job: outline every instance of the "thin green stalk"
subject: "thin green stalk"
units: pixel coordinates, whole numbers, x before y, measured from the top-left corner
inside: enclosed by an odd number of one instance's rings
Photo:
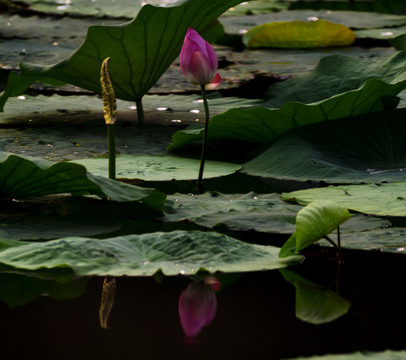
[[[143,108],[142,99],[139,99],[135,101],[137,110],[137,114],[138,120],[139,125],[144,125],[145,120],[144,116],[144,112]]]
[[[205,120],[204,125],[203,140],[201,156],[199,172],[198,177],[198,193],[201,194],[203,193],[202,183],[204,167],[206,152],[206,148],[208,132],[209,118],[210,120],[209,114],[209,110],[206,92],[205,85],[201,85],[202,98],[203,98],[205,113]]]
[[[109,171],[108,169],[110,179],[115,179],[116,177],[116,160],[115,139],[115,129],[114,124],[109,124],[107,125],[108,133],[108,152],[109,160],[108,165]]]

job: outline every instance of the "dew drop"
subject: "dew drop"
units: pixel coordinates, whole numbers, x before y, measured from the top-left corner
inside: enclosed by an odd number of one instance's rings
[[[307,17],[307,20],[310,21],[318,21],[319,20],[318,17],[314,16]]]
[[[17,97],[19,100],[25,100],[26,98],[26,97],[22,95]]]
[[[196,114],[200,113],[200,110],[196,109],[193,109],[189,111],[192,113],[196,113]]]
[[[383,36],[390,36],[394,35],[394,33],[389,31],[387,32],[381,32],[380,35]]]

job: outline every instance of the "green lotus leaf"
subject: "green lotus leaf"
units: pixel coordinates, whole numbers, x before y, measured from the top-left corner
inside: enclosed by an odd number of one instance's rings
[[[329,200],[318,200],[311,203],[299,211],[296,217],[296,231],[288,240],[281,249],[280,254],[281,257],[289,256],[300,251],[327,236],[339,226],[351,218],[351,215],[347,209]]]
[[[271,99],[262,107],[255,107],[247,109],[231,109],[222,114],[213,117],[210,122],[208,135],[209,139],[216,140],[229,138],[243,140],[256,143],[270,143],[283,134],[292,129],[329,120],[339,119],[382,110],[383,108],[396,106],[397,102],[391,104],[386,100],[391,99],[406,87],[406,53],[398,52],[389,58],[379,62],[366,62],[362,60],[339,56],[332,56],[323,59],[312,73],[306,77],[288,80],[272,88]],[[182,131],[175,132],[168,150],[173,150],[194,141],[201,140],[203,131],[201,127],[193,126]]]
[[[291,192],[282,194],[282,199],[286,201],[294,201],[304,205],[319,199],[328,199],[348,209],[363,213],[384,216],[406,216],[406,181],[386,184],[370,184],[339,186],[330,186],[322,188],[309,189]]]
[[[142,179],[146,181],[170,181],[174,179],[179,180],[195,180],[197,177],[200,161],[196,159],[183,158],[171,156],[146,156],[124,155],[118,155],[116,159],[117,174],[117,178],[133,178]],[[213,161],[208,160],[205,164],[204,178],[210,178],[228,175],[233,173],[241,168],[241,165],[223,162]],[[108,166],[106,158],[87,158],[85,159],[75,160],[74,163],[80,164],[86,167],[87,170],[93,174],[101,176],[107,174]]]
[[[349,183],[372,183],[404,181],[406,165],[406,125],[404,120],[406,116],[406,109],[378,112],[350,118],[326,122],[293,130],[279,138],[270,148],[243,166],[243,172],[253,176],[298,182]]]
[[[248,244],[219,233],[194,231],[176,231],[167,233],[162,232],[139,235],[130,235],[100,240],[96,239],[75,237],[53,240],[46,242],[28,242],[8,240],[0,241],[0,264],[7,267],[8,271],[17,271],[21,270],[33,272],[46,269],[52,278],[52,272],[61,269],[72,269],[77,276],[93,275],[130,276],[139,276],[152,275],[160,269],[167,275],[186,274],[194,274],[202,269],[212,272],[218,271],[239,272],[281,268],[300,261],[301,257],[293,257],[291,261],[280,260],[277,254],[279,250],[277,247]]]
[[[142,7],[136,18],[125,24],[109,26],[90,26],[85,41],[81,47],[65,59],[53,65],[46,66],[27,64],[20,64],[21,73],[17,75],[11,73],[5,90],[0,98],[0,111],[9,97],[20,95],[23,91],[36,81],[51,83],[55,81],[72,84],[95,92],[100,93],[100,69],[102,61],[110,56],[109,70],[116,97],[125,100],[139,101],[143,96],[155,83],[179,54],[188,27],[192,27],[205,36],[208,41],[212,41],[220,35],[222,30],[217,25],[213,32],[212,24],[218,16],[232,6],[238,4],[241,0],[189,0],[181,5],[172,7],[157,7],[146,5]]]
[[[161,212],[166,196],[157,190],[142,188],[126,184],[88,173],[82,165],[65,162],[59,162],[55,163],[44,160],[33,160],[8,153],[0,152],[0,199],[19,199],[36,196],[40,196],[52,194],[69,193],[78,196],[92,194],[104,199],[110,198],[112,200],[120,202],[136,201],[146,205],[155,210]]]

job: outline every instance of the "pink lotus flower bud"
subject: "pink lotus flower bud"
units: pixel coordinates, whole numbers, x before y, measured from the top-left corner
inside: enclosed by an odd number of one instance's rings
[[[221,84],[221,77],[217,74],[218,62],[217,57],[211,45],[206,41],[193,29],[189,28],[186,34],[180,54],[180,66],[183,73],[186,78],[191,84],[198,85],[205,85],[209,84],[214,80],[216,81],[212,84],[216,87]],[[214,88],[212,85],[210,89]]]
[[[196,283],[194,282],[189,284],[187,288],[181,294],[178,307],[181,325],[187,338],[192,338],[198,335],[203,328],[209,325],[215,316],[217,308],[217,299],[212,285],[210,284],[200,282]]]

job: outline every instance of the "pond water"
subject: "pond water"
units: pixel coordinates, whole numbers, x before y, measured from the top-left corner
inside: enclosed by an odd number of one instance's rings
[[[330,323],[319,325],[310,324],[295,318],[295,287],[286,281],[279,271],[270,271],[234,274],[216,274],[222,286],[217,293],[217,312],[213,321],[194,338],[186,338],[179,320],[178,305],[180,295],[192,281],[189,277],[162,277],[159,282],[152,278],[117,278],[115,300],[108,322],[109,329],[102,329],[99,324],[99,309],[103,279],[98,277],[89,279],[86,293],[78,299],[60,301],[44,296],[23,307],[10,309],[4,304],[0,304],[2,355],[3,359],[22,359],[34,357],[44,359],[165,359],[169,358],[186,359],[280,359],[331,353],[349,353],[362,350],[376,351],[405,349],[404,335],[406,316],[404,306],[406,299],[406,274],[402,256],[390,254],[345,252],[345,261],[339,282],[339,293],[352,303],[349,313]],[[325,286],[335,281],[336,264],[321,257],[310,257],[296,270],[302,276]]]
[[[342,226],[342,246],[360,250],[344,249],[344,263],[338,268],[335,253],[330,249],[311,246],[300,265],[284,270],[267,271],[168,276],[159,273],[149,277],[83,278],[63,286],[51,280],[42,280],[45,274],[56,280],[81,269],[79,261],[60,270],[60,264],[25,275],[31,269],[0,261],[0,312],[1,358],[6,360],[43,359],[293,359],[303,356],[400,350],[406,360],[406,270],[404,263],[406,236],[405,205],[396,208],[372,196],[366,202],[384,206],[367,210],[365,216],[354,214],[355,222],[347,230]],[[381,172],[383,177],[357,181],[373,184],[387,182],[386,173],[399,173],[406,168],[404,113],[399,110],[377,114],[371,103],[363,120],[352,117],[354,111],[341,113],[316,131],[294,115],[287,114],[300,129],[282,138],[283,132],[272,130],[280,136],[274,147],[281,158],[267,154],[266,158],[283,165],[295,144],[300,146],[290,157],[299,161],[284,167],[298,170],[300,174],[235,172],[239,165],[259,156],[265,149],[241,138],[213,141],[208,155],[211,160],[231,161],[232,168],[206,163],[205,174],[213,166],[213,178],[205,180],[205,191],[211,191],[206,198],[196,194],[195,169],[189,177],[183,177],[193,160],[200,156],[200,143],[189,145],[177,154],[187,159],[186,165],[173,164],[163,157],[155,174],[149,156],[168,156],[167,148],[177,131],[204,122],[204,108],[198,87],[184,80],[177,57],[143,98],[146,126],[136,126],[137,113],[134,102],[119,100],[116,132],[117,168],[119,177],[136,181],[142,178],[144,187],[155,187],[164,192],[177,207],[165,214],[168,223],[142,212],[135,206],[87,198],[65,197],[34,198],[27,201],[0,200],[0,253],[13,241],[27,240],[37,244],[71,236],[89,236],[95,239],[178,230],[226,233],[250,243],[280,247],[293,232],[298,205],[283,203],[278,194],[273,198],[265,194],[321,185],[358,182],[344,177],[354,169],[345,167],[340,178],[328,178],[329,166],[322,180],[309,177],[314,170],[308,166],[317,156],[310,152],[310,162],[306,162],[304,149],[314,149],[290,135],[316,137],[323,154],[333,154],[331,169],[337,170],[336,158],[350,160],[348,153],[360,151],[361,137],[382,140],[383,147],[389,149],[382,169],[374,163],[367,168],[371,174]],[[232,7],[220,18],[227,35],[214,45],[219,61],[219,70],[224,80],[219,92],[209,94],[211,116],[221,115],[229,109],[262,105],[265,90],[275,84],[272,107],[279,108],[287,101],[290,89],[276,86],[292,77],[308,76],[322,58],[335,54],[335,62],[320,78],[309,76],[312,88],[298,85],[299,101],[313,103],[346,91],[353,92],[371,76],[399,86],[400,107],[405,105],[404,66],[406,59],[389,60],[397,51],[388,41],[406,32],[406,15],[383,14],[320,9],[294,10],[289,7],[293,3],[300,6],[308,2],[276,1],[246,1],[239,7]],[[0,152],[57,161],[82,159],[106,155],[107,146],[101,99],[89,90],[72,85],[57,87],[36,83],[25,93],[9,99],[0,118]],[[144,4],[171,6],[177,0],[90,0],[42,1],[28,0],[17,9],[0,0],[0,91],[4,90],[8,73],[19,68],[19,63],[54,64],[69,55],[83,43],[90,25],[115,25],[130,21]],[[347,25],[355,31],[358,40],[351,46],[307,49],[245,49],[240,36],[255,25],[272,21],[314,20],[319,18]],[[96,158],[96,163],[87,160],[86,168],[94,174],[107,175],[105,159]],[[343,89],[334,91],[335,82],[318,81],[343,68]],[[149,175],[135,173],[141,166],[134,159],[136,154],[147,166]],[[380,72],[380,60],[393,72],[393,78]],[[405,198],[403,186],[396,195],[397,203]],[[335,128],[330,122],[351,116]],[[362,95],[359,103],[368,102],[373,94]],[[347,109],[354,104],[349,100],[347,104],[330,107]],[[64,251],[56,251],[45,260],[53,259]],[[146,261],[154,264],[154,251]],[[388,164],[392,155],[401,158]],[[26,262],[34,261],[30,252]],[[141,264],[131,258],[130,265]],[[345,154],[343,144],[351,150]],[[192,198],[203,198],[194,204]],[[165,257],[157,266],[165,265]],[[272,213],[276,219],[263,215]]]

